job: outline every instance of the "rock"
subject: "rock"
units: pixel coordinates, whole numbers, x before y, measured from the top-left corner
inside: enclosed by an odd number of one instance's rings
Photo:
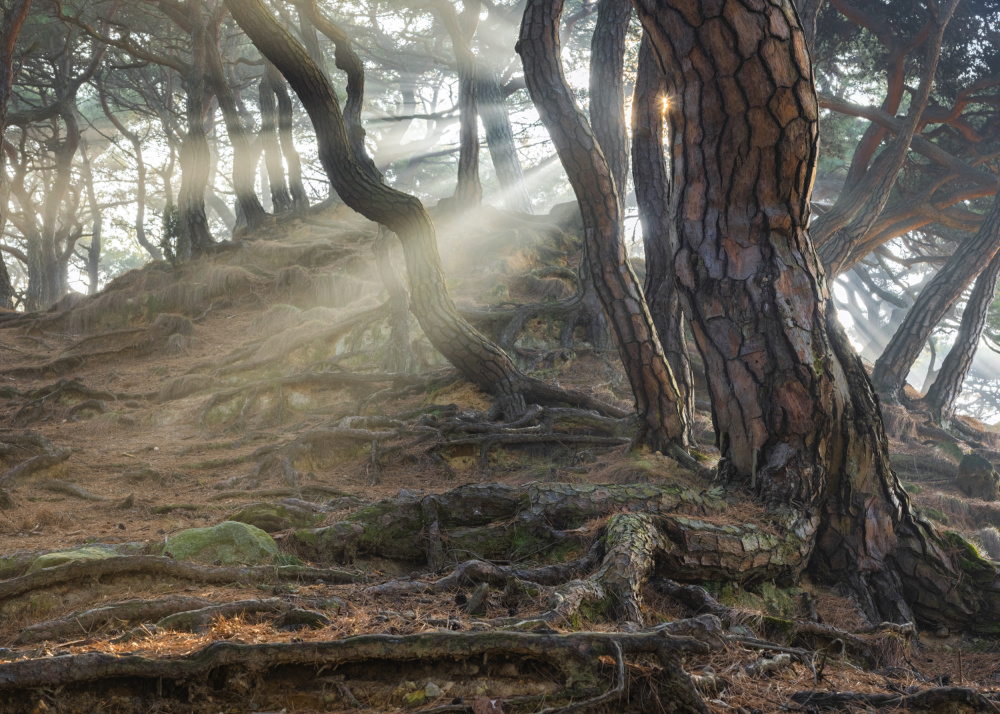
[[[12,508],[15,506],[15,502],[11,496],[6,490],[0,489],[0,510],[7,510]]]
[[[178,560],[188,560],[210,564],[233,565],[253,565],[270,563],[279,555],[275,541],[264,531],[254,526],[238,522],[228,521],[213,527],[185,530],[171,537],[166,545],[165,552]]]
[[[432,682],[429,682],[424,689],[425,696],[429,699],[434,699],[442,695],[443,693],[442,689],[439,686]]]
[[[248,524],[270,533],[281,531],[293,528],[307,528],[316,526],[326,516],[309,507],[303,502],[291,499],[277,504],[269,503],[256,503],[248,505],[230,517],[228,520]]]
[[[308,628],[319,629],[331,624],[331,620],[318,611],[295,608],[287,611],[278,617],[273,623],[273,628],[281,630],[295,630]]]
[[[988,501],[994,501],[1000,499],[1000,479],[992,463],[978,454],[974,453],[964,456],[960,464],[956,485],[968,496]]]
[[[486,599],[489,593],[489,585],[486,583],[481,583],[469,598],[466,608],[469,615],[477,616],[486,613]]]
[[[416,691],[405,695],[404,700],[405,705],[412,708],[421,706],[427,702],[427,696],[424,690],[418,690]]]
[[[129,510],[133,508],[135,503],[134,493],[130,493],[126,498],[116,505],[117,510]]]
[[[94,545],[40,555],[33,562],[27,572],[32,573],[42,569],[59,566],[74,561],[83,561],[100,560],[118,556],[120,554],[114,549],[106,546]]]

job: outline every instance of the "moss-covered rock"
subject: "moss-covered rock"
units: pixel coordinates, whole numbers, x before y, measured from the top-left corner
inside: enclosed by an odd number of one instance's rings
[[[230,517],[228,520],[251,525],[270,533],[286,530],[292,528],[310,528],[315,526],[324,519],[324,515],[301,505],[281,502],[277,504],[260,502],[248,505]]]
[[[119,554],[115,549],[100,545],[91,545],[68,550],[49,553],[38,556],[32,563],[27,572],[32,573],[45,568],[55,567],[73,561],[81,561],[100,560],[115,557]]]
[[[178,533],[170,538],[164,552],[179,560],[188,560],[210,564],[233,565],[251,565],[264,564],[275,561],[279,555],[275,541],[264,531],[252,525],[233,521],[228,521],[213,527],[191,529]]]
[[[976,453],[964,455],[959,466],[957,486],[970,497],[982,499],[988,501],[994,501],[1000,499],[1000,478],[991,462]]]

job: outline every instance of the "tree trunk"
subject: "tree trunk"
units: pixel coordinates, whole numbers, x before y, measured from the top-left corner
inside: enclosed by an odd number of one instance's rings
[[[498,397],[502,411],[507,414],[523,413],[525,406],[524,394],[526,379],[520,374],[506,354],[467,323],[459,314],[446,288],[433,224],[419,200],[390,188],[370,176],[355,159],[338,102],[331,86],[307,52],[269,13],[259,0],[226,0],[234,18],[258,48],[285,76],[309,113],[316,132],[320,159],[332,184],[347,205],[397,234],[402,243],[411,285],[411,308],[431,343],[467,378],[484,390]]]
[[[640,435],[652,448],[666,452],[689,444],[689,428],[676,382],[667,363],[640,286],[626,255],[621,204],[614,177],[586,119],[577,106],[564,76],[560,59],[559,25],[563,7],[563,0],[528,0],[517,49],[522,58],[528,90],[552,138],[578,200],[582,215],[586,245],[596,289],[616,336],[620,355],[634,394],[642,424]]]
[[[43,204],[39,271],[36,277],[38,287],[34,291],[29,284],[29,291],[37,296],[39,308],[47,307],[62,297],[60,274],[60,266],[57,236],[60,209],[67,194],[72,177],[73,160],[79,147],[80,134],[78,125],[72,113],[66,112],[61,115],[66,128],[66,140],[59,142],[55,152],[55,174]]]
[[[289,189],[294,210],[303,211],[309,207],[309,201],[302,180],[301,159],[295,146],[293,132],[293,106],[285,84],[284,79],[272,64],[268,63],[264,66],[270,77],[270,84],[277,98],[278,134],[279,142],[284,160],[287,167]]]
[[[676,381],[689,424],[694,416],[694,387],[692,370],[684,332],[684,320],[676,284],[674,257],[676,246],[672,243],[669,204],[669,181],[664,155],[664,102],[668,94],[666,79],[656,59],[649,38],[644,35],[639,52],[638,71],[632,105],[632,167],[639,217],[642,225],[646,273],[644,291],[660,342]]]
[[[533,213],[531,202],[524,180],[523,172],[518,156],[504,95],[496,73],[491,71],[481,64],[477,70],[477,83],[479,115],[484,125],[485,137],[492,161],[502,193],[501,198],[503,206],[509,210],[530,214]]]
[[[30,8],[31,0],[12,0],[8,10],[4,15],[0,28],[0,137],[4,136],[7,124],[8,107],[13,85],[13,53],[17,37]],[[6,152],[0,151],[0,212],[0,235],[6,226],[8,208],[9,186],[5,168]],[[0,308],[13,309],[13,289],[5,261],[0,256]]]
[[[222,26],[217,24],[205,33],[206,51],[206,62],[214,91],[218,100],[233,151],[233,185],[238,205],[238,213],[242,222],[248,232],[252,233],[257,230],[266,218],[266,214],[255,192],[255,180],[254,157],[250,149],[248,136],[238,111],[233,91],[226,77],[219,45],[219,32]]]
[[[181,261],[198,257],[214,242],[209,229],[205,206],[205,197],[210,169],[210,152],[205,129],[205,85],[206,63],[204,35],[206,31],[199,3],[192,3],[189,10],[192,28],[191,34],[192,42],[191,63],[185,77],[187,132],[183,138],[180,149],[181,185],[178,194],[178,208],[180,217],[181,231],[175,251],[176,257]]]
[[[278,113],[276,104],[275,77],[281,75],[269,69],[270,62],[265,58],[265,75],[260,79],[259,96],[261,120],[260,135],[262,141],[265,163],[274,213],[278,214],[290,210],[293,204],[286,181],[277,129]]]
[[[924,398],[936,423],[947,425],[954,413],[956,401],[962,390],[963,384],[971,368],[981,337],[988,311],[993,302],[1000,271],[1000,252],[999,250],[978,278],[964,310],[954,344],[943,361],[936,379]]]
[[[632,11],[630,0],[599,0],[596,24],[592,38],[589,89],[590,94],[589,113],[594,135],[603,153],[615,182],[619,200],[623,206],[627,190],[629,150],[624,111],[624,65],[625,43]]]
[[[894,528],[908,514],[906,496],[889,467],[887,443],[876,398],[860,361],[837,322],[807,230],[817,150],[819,112],[806,42],[790,0],[771,3],[728,3],[723,15],[708,16],[705,4],[694,0],[633,0],[634,5],[673,90],[668,114],[673,158],[671,216],[679,244],[676,260],[679,291],[705,364],[722,458],[720,473],[753,489],[772,512],[786,514],[795,533],[815,546],[809,565],[817,576],[851,585],[870,619],[906,621],[912,612],[899,596],[900,579],[886,559],[896,546]]]
[[[968,286],[1000,250],[1000,196],[996,196],[978,233],[964,240],[947,262],[920,293],[898,329],[875,364],[872,379],[880,395],[889,402],[898,402],[901,398],[907,375],[920,354],[926,341],[937,324]]]
[[[82,162],[82,171],[91,218],[91,239],[87,251],[88,295],[93,295],[98,291],[100,259],[102,248],[102,211],[97,202],[92,169],[86,140],[81,138],[80,147]]]
[[[470,43],[478,25],[481,6],[480,0],[463,0],[463,10],[460,15],[456,13],[450,0],[439,0],[431,4],[432,9],[438,14],[450,37],[456,61],[459,81],[460,147],[457,184],[454,196],[455,208],[460,212],[480,206],[482,198],[482,189],[479,176],[479,146],[478,127],[477,62]]]

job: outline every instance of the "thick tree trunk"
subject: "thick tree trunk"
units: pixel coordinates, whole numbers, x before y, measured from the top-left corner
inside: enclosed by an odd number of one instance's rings
[[[524,174],[519,160],[503,91],[496,74],[481,64],[477,70],[478,111],[485,130],[485,137],[492,161],[502,193],[501,197],[502,203],[506,209],[529,214],[533,213],[531,202],[524,180]]]
[[[920,293],[898,329],[875,364],[872,379],[880,395],[888,401],[896,402],[901,399],[907,375],[920,354],[926,341],[941,319],[968,286],[1000,250],[1000,196],[997,196],[977,234],[963,241],[948,261]]]
[[[942,363],[936,379],[926,394],[924,400],[938,424],[947,424],[953,416],[957,399],[961,393],[964,382],[972,366],[989,310],[993,302],[1000,271],[1000,250],[978,277],[964,311],[954,344]]]
[[[335,94],[319,67],[312,61],[307,52],[269,13],[259,0],[227,0],[227,5],[237,22],[258,48],[285,76],[309,113],[317,135],[320,159],[332,184],[347,205],[397,234],[402,243],[411,285],[411,308],[432,344],[469,379],[482,389],[498,397],[503,411],[508,414],[524,412],[525,380],[505,353],[468,324],[459,314],[446,288],[433,224],[419,200],[390,188],[370,176],[357,162]]]
[[[62,296],[57,232],[59,227],[59,210],[67,194],[72,177],[73,160],[79,147],[80,133],[75,117],[70,111],[61,115],[66,128],[65,140],[60,142],[55,152],[55,174],[44,200],[42,218],[39,272],[36,277],[38,287],[33,291],[29,272],[29,292],[36,296],[38,300],[37,308],[47,307],[57,301]]]
[[[261,118],[260,134],[274,214],[282,213],[291,209],[293,204],[285,177],[282,155],[277,129],[278,114],[275,89],[275,76],[280,77],[280,73],[273,71],[268,67],[271,63],[265,58],[265,72],[259,83],[259,102]]]
[[[675,378],[689,424],[694,416],[694,384],[690,359],[684,333],[684,320],[676,284],[674,257],[676,247],[672,239],[669,203],[669,181],[664,155],[664,112],[668,89],[665,76],[661,70],[648,37],[644,36],[640,46],[638,70],[632,105],[632,167],[639,217],[642,225],[646,273],[644,291],[651,315],[668,363]]]
[[[256,172],[254,166],[254,156],[250,149],[248,136],[238,111],[234,93],[226,77],[219,45],[220,24],[205,32],[206,49],[206,62],[214,91],[218,100],[233,151],[233,185],[238,205],[239,224],[246,227],[247,231],[251,233],[257,230],[266,218],[266,213],[256,194],[255,187]]]
[[[204,35],[206,31],[199,3],[192,3],[189,12],[192,28],[192,50],[191,63],[185,77],[187,132],[183,138],[180,150],[181,180],[177,205],[180,215],[181,231],[175,251],[176,257],[181,261],[200,256],[214,241],[209,230],[205,206],[205,197],[210,169],[210,153],[205,128],[205,84],[206,64]]]
[[[871,619],[906,620],[912,613],[898,595],[899,579],[885,559],[896,547],[894,528],[906,514],[907,499],[889,467],[887,444],[875,395],[860,361],[839,325],[808,235],[809,197],[816,164],[819,113],[807,45],[790,0],[764,4],[727,3],[724,15],[709,16],[704,4],[693,0],[634,0],[634,5],[673,90],[668,114],[673,157],[672,222],[680,243],[676,259],[679,290],[705,364],[722,458],[720,472],[753,488],[771,511],[792,515],[793,528],[806,541],[816,540],[810,566],[817,575],[851,584]]]
[[[615,179],[586,119],[576,104],[564,76],[560,58],[559,23],[563,7],[563,0],[528,0],[517,49],[522,58],[528,89],[553,140],[574,190],[582,213],[586,245],[595,286],[617,340],[620,355],[634,395],[642,422],[641,438],[653,448],[665,451],[689,444],[689,428],[676,382],[667,363],[638,281],[627,259],[623,237],[623,216]]]
[[[295,146],[293,132],[293,106],[285,84],[284,79],[272,64],[268,63],[264,66],[270,77],[270,84],[277,98],[278,134],[279,142],[288,173],[288,183],[293,209],[303,211],[309,207],[309,201],[302,180],[301,160],[298,151]]]

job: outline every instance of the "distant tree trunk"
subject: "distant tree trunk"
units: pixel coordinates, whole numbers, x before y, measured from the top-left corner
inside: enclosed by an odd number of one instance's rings
[[[299,25],[299,34],[310,56],[328,79],[330,75],[325,56],[321,48],[316,28],[310,16],[310,11],[306,2],[301,2],[296,6]],[[316,0],[312,0],[314,8]]]
[[[301,159],[295,146],[293,132],[293,106],[282,76],[272,64],[267,63],[264,68],[269,74],[270,84],[277,98],[278,134],[279,142],[288,172],[288,183],[293,209],[303,211],[309,207],[309,201],[302,182]]]
[[[85,139],[81,137],[80,148],[82,163],[82,171],[91,219],[91,238],[87,254],[88,294],[94,295],[98,291],[100,260],[102,249],[102,230],[103,224],[101,208],[98,204],[94,185],[93,174],[87,143]]]
[[[804,34],[807,46],[811,54],[813,48],[817,26],[818,15],[826,0],[795,0],[795,4],[798,11]]]
[[[674,257],[676,249],[671,238],[671,217],[669,207],[669,180],[664,155],[664,102],[668,94],[666,79],[656,59],[649,38],[644,35],[639,50],[638,70],[632,105],[632,169],[639,215],[643,233],[646,273],[644,291],[651,315],[668,363],[675,378],[688,421],[694,418],[694,392],[692,368],[684,333],[684,320],[676,284]]]
[[[963,384],[970,371],[983,331],[989,309],[993,302],[1000,271],[1000,250],[977,278],[977,280],[964,311],[954,344],[942,363],[935,380],[924,399],[935,421],[946,426],[954,414],[957,399],[961,393]]]
[[[945,264],[921,292],[875,364],[872,379],[880,395],[888,402],[900,401],[907,376],[921,352],[926,341],[939,322],[967,287],[1000,250],[1000,194],[995,199],[977,234],[964,240]]]
[[[320,159],[332,184],[346,204],[398,235],[402,244],[411,286],[411,308],[431,343],[468,379],[497,398],[502,412],[509,415],[524,413],[526,378],[519,372],[505,353],[468,324],[459,314],[447,290],[436,242],[434,225],[418,199],[390,188],[372,177],[357,163],[337,99],[329,82],[304,48],[272,17],[260,0],[225,0],[233,17],[261,52],[282,71],[310,115],[316,133]]]
[[[592,128],[613,176],[620,201],[624,204],[627,188],[629,149],[624,108],[624,65],[625,43],[633,7],[628,0],[600,0],[598,4],[598,15],[591,43],[591,56],[589,90],[590,94],[589,111]]]
[[[75,117],[70,111],[61,114],[66,130],[65,140],[61,141],[55,151],[55,160],[54,177],[43,202],[40,260],[36,277],[37,287],[33,289],[29,271],[29,290],[38,300],[37,307],[46,308],[62,297],[62,286],[57,234],[59,218],[59,210],[67,194],[72,177],[73,160],[79,147],[80,133]]]
[[[478,101],[477,92],[477,62],[470,43],[478,25],[481,6],[480,0],[463,0],[463,11],[460,15],[455,13],[451,0],[436,0],[430,7],[438,14],[450,37],[456,61],[459,80],[460,142],[460,153],[458,165],[458,178],[454,198],[456,210],[462,211],[479,206],[482,199],[482,189],[479,176]]]
[[[480,65],[477,70],[477,83],[479,115],[484,125],[485,137],[492,161],[502,193],[501,197],[502,203],[508,210],[531,214],[533,211],[530,198],[524,181],[523,171],[518,156],[503,90],[495,73]]]
[[[238,205],[239,224],[251,233],[257,230],[266,218],[266,213],[255,192],[255,183],[256,171],[253,163],[254,157],[250,149],[248,136],[238,111],[234,93],[226,77],[219,45],[219,32],[222,26],[217,24],[205,32],[206,46],[206,61],[213,87],[221,109],[233,153],[233,185]]]
[[[3,137],[6,129],[8,109],[13,83],[13,54],[16,40],[30,7],[31,0],[13,0],[0,23],[0,137]],[[9,188],[5,166],[5,152],[0,151],[0,201],[0,235],[5,228],[7,219]],[[13,289],[5,261],[0,256],[0,308],[13,309]]]
[[[274,213],[278,214],[290,210],[293,204],[286,182],[281,150],[277,130],[278,115],[274,82],[275,73],[269,70],[270,62],[265,59],[265,72],[259,83],[259,96],[261,120],[260,135],[262,141],[265,163]]]
[[[689,429],[676,382],[666,361],[638,281],[627,259],[623,236],[623,219],[617,185],[600,146],[587,138],[594,135],[585,117],[576,104],[565,78],[560,58],[559,29],[563,0],[528,0],[516,50],[521,55],[528,90],[552,138],[578,200],[583,220],[585,238],[595,286],[615,334],[624,368],[630,382],[642,423],[640,437],[654,449],[673,452],[688,445]]]
[[[182,140],[180,151],[181,179],[177,205],[180,217],[181,232],[175,254],[180,261],[200,256],[214,242],[209,229],[205,206],[205,197],[210,171],[210,151],[205,129],[205,85],[206,63],[204,35],[206,31],[199,3],[192,3],[188,13],[192,27],[192,43],[191,62],[185,77],[187,131]]]

